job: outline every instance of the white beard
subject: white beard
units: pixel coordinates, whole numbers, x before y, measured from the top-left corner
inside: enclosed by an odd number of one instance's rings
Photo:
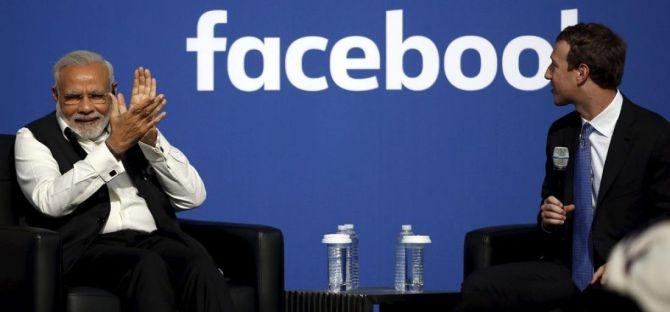
[[[76,134],[82,138],[92,140],[98,138],[104,131],[109,123],[110,117],[109,113],[105,115],[98,113],[100,112],[95,111],[91,114],[85,115],[77,113],[74,114],[69,117],[64,116],[60,108],[60,105],[57,105],[57,113]],[[84,118],[90,119],[91,118],[96,118],[100,118],[93,123],[84,124],[76,121],[77,119]]]

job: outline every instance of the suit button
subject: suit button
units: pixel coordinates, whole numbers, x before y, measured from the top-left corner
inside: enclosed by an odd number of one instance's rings
[[[106,218],[102,217],[98,217],[97,220],[98,223],[102,225],[103,224],[106,222]]]

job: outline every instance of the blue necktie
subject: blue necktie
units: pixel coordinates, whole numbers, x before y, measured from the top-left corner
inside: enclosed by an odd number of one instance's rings
[[[593,275],[593,267],[589,236],[593,218],[592,197],[592,187],[591,146],[589,138],[594,129],[589,123],[585,123],[582,127],[581,135],[574,168],[574,197],[575,209],[573,213],[573,218],[574,222],[573,227],[572,254],[572,278],[574,283],[580,290],[584,290],[589,284]]]

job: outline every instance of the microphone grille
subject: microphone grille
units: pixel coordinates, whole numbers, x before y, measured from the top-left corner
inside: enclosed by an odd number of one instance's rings
[[[554,147],[553,152],[553,156],[552,154],[554,168],[558,170],[564,170],[567,166],[569,158],[569,151],[567,147],[557,146],[558,147]]]

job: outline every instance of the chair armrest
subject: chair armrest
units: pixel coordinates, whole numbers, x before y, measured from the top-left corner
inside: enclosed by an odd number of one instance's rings
[[[284,255],[283,236],[280,230],[272,227],[260,225],[188,220],[180,220],[181,226],[183,230],[201,243],[209,252],[215,261],[221,268],[232,284],[251,286],[255,288],[258,301],[258,312],[276,312],[281,310],[284,288]]]
[[[542,242],[544,237],[539,231],[536,224],[520,224],[516,225],[512,225],[488,227],[474,230],[467,233],[465,238],[464,251],[464,278],[474,271],[488,266],[512,262],[531,261],[540,259],[543,251]]]
[[[62,260],[62,249],[60,235],[56,232],[39,228],[23,226],[0,226],[0,272],[0,299],[3,311],[60,311],[63,307],[62,299],[63,295],[61,266]]]

